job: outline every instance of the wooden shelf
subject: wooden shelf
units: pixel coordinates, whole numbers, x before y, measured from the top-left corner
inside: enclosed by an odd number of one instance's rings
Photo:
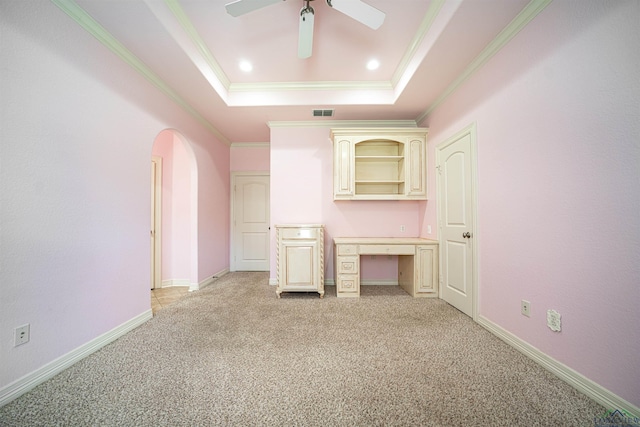
[[[404,156],[355,156],[356,161],[369,162],[383,161],[387,161],[398,162],[404,160]]]
[[[426,200],[426,128],[381,128],[379,129],[332,129],[332,138],[334,142],[334,200]]]

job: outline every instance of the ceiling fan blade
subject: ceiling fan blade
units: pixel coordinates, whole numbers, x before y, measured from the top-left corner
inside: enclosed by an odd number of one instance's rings
[[[375,30],[381,26],[385,18],[385,13],[367,4],[360,0],[327,0],[327,4],[331,7],[345,14],[350,17]]]
[[[301,10],[299,28],[298,53],[298,57],[301,59],[305,59],[310,57],[312,53],[313,41],[314,15],[313,7],[308,7]]]
[[[231,15],[235,17],[240,16],[253,11],[285,0],[237,0],[232,2],[225,5],[227,12]]]

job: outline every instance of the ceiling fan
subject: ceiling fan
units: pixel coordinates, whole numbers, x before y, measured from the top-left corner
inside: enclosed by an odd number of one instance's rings
[[[375,30],[381,26],[385,18],[385,13],[367,4],[360,0],[326,0],[328,5],[361,23]],[[298,50],[298,57],[302,59],[309,58],[312,53],[313,37],[314,15],[314,10],[309,4],[311,0],[303,0],[304,5],[300,12]],[[227,12],[234,17],[240,16],[253,11],[285,0],[236,0],[225,5]]]

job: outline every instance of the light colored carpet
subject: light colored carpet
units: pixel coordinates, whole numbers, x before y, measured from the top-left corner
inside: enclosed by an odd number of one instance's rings
[[[192,293],[157,313],[152,320],[0,409],[0,426],[10,426],[372,426],[592,426],[594,418],[606,410],[535,364],[441,300],[413,299],[398,287],[378,286],[364,287],[360,300],[337,299],[332,286],[323,300],[316,294],[287,293],[277,300],[274,287],[268,285],[268,273],[229,273],[201,291]]]

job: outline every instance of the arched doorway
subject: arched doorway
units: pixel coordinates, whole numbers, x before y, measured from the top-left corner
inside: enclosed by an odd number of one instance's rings
[[[152,288],[185,287],[190,290],[197,289],[198,282],[197,273],[198,269],[197,238],[197,165],[195,155],[187,139],[174,129],[165,129],[157,135],[154,141],[152,152],[152,180],[154,186],[152,190],[152,255]]]

